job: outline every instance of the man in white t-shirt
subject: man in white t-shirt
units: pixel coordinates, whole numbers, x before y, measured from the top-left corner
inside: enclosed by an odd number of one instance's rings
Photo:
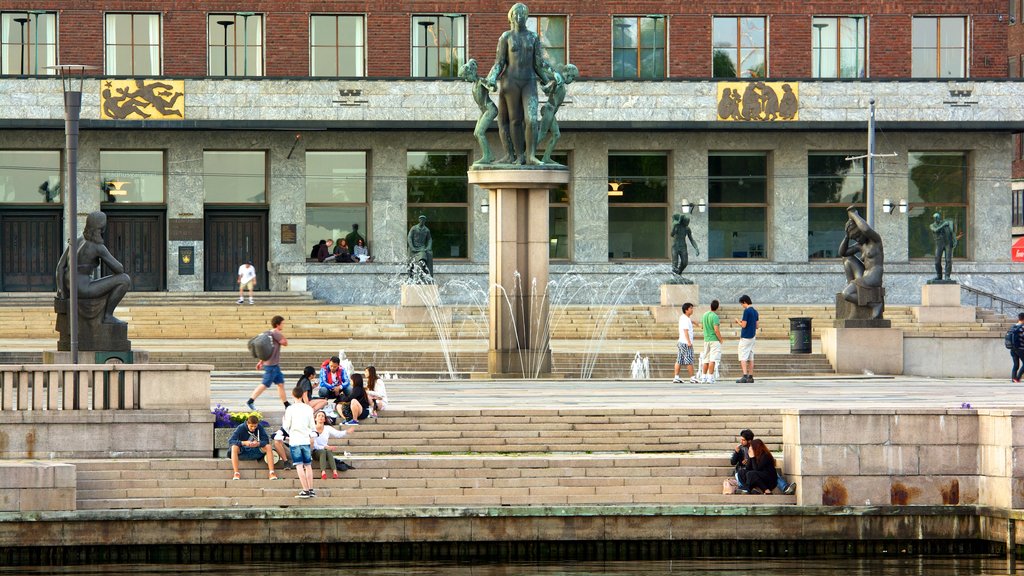
[[[303,398],[306,392],[301,386],[297,386],[292,393],[296,401],[286,408],[282,423],[282,427],[289,438],[290,451],[291,459],[295,467],[302,489],[296,497],[303,499],[315,497],[316,493],[312,485],[312,438],[316,437],[314,415],[312,408],[303,402]]]
[[[690,376],[690,382],[696,384],[697,380],[694,373],[693,330],[693,324],[690,318],[694,311],[694,305],[688,302],[683,304],[678,326],[679,334],[677,345],[677,356],[674,368],[674,374],[673,383],[680,383],[684,382],[680,376],[680,370],[681,366],[686,366]]]
[[[239,293],[238,304],[244,303],[243,292],[247,287],[249,291],[249,305],[254,304],[253,293],[256,281],[256,272],[254,267],[252,261],[248,261],[239,267],[238,272]]]

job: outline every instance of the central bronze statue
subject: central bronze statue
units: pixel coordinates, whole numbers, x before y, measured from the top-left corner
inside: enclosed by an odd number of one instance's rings
[[[848,314],[843,314],[837,307],[837,320],[845,319],[859,319],[882,320],[884,311],[884,290],[883,286],[884,264],[884,251],[881,237],[859,214],[855,206],[847,209],[848,219],[845,230],[846,234],[838,250],[839,255],[843,260],[846,279],[848,283],[837,299],[837,305],[840,298],[851,305]]]
[[[935,258],[934,263],[937,277],[927,282],[931,284],[955,283],[951,277],[953,252],[959,243],[955,230],[955,225],[953,219],[942,219],[941,213],[934,213],[930,229],[934,236],[935,242]],[[943,276],[943,255],[945,266],[945,276]]]

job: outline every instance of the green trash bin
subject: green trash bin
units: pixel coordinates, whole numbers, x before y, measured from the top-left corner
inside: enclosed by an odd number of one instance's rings
[[[808,317],[798,317],[794,318],[789,318],[790,322],[790,331],[789,335],[790,341],[790,353],[810,354],[812,350],[811,332],[812,328],[812,319]]]

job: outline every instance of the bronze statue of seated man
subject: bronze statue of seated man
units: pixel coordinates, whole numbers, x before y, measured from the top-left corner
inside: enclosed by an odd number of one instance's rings
[[[76,282],[79,297],[85,299],[106,299],[102,322],[109,324],[126,324],[113,315],[118,304],[130,289],[131,285],[130,277],[125,273],[123,265],[112,256],[104,244],[102,233],[108,220],[103,212],[96,211],[88,215],[82,236],[78,238],[76,243],[77,257],[77,270],[72,274],[68,274],[69,262],[69,253],[67,248],[59,259],[56,273],[57,297],[63,299],[70,298],[70,281]],[[102,263],[114,274],[96,279],[93,278],[93,273]]]

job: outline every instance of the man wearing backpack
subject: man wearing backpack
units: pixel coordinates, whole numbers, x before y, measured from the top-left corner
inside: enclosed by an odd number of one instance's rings
[[[1011,375],[1012,382],[1019,383],[1024,375],[1024,312],[1018,313],[1018,322],[1011,328],[1009,332],[1011,347],[1010,352],[1013,363]]]
[[[285,382],[283,374],[279,367],[281,347],[289,345],[287,339],[283,334],[284,317],[277,315],[272,318],[271,323],[272,328],[268,333],[273,339],[273,351],[268,359],[259,361],[255,369],[264,371],[262,383],[255,388],[246,404],[250,411],[255,411],[254,401],[268,388],[272,385],[277,385],[280,398],[285,408],[290,405],[285,396],[284,386]]]

